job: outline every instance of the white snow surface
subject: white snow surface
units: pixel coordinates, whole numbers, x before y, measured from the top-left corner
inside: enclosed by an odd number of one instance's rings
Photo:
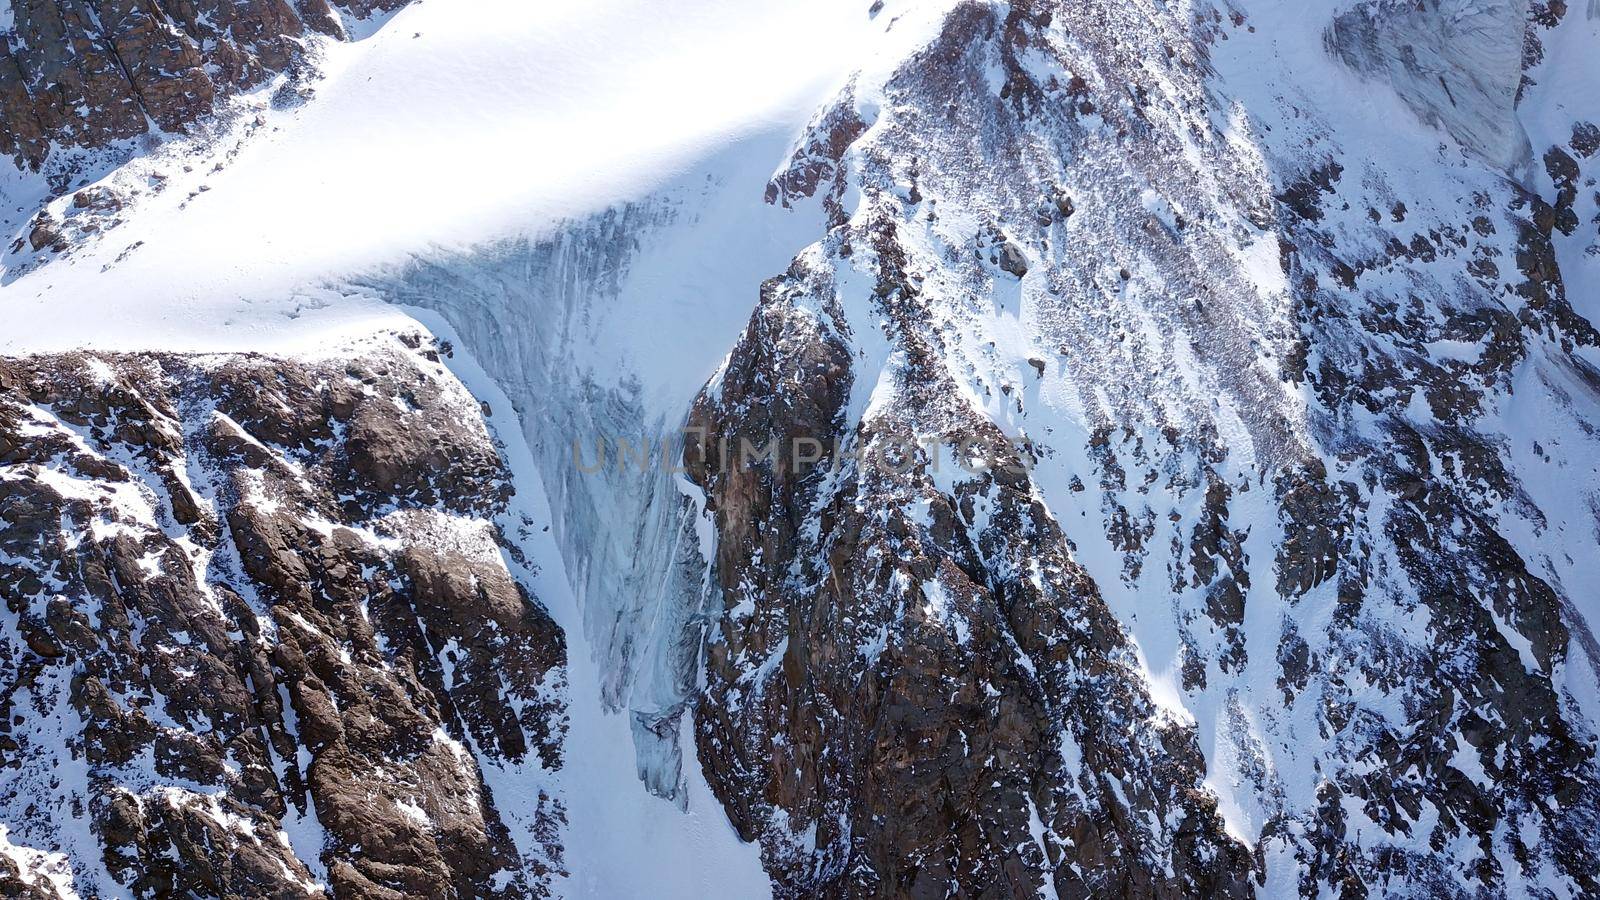
[[[337,301],[308,288],[330,278],[375,266],[427,246],[463,247],[485,239],[547,232],[555,222],[642,195],[690,167],[695,159],[763,128],[796,132],[852,63],[859,63],[874,22],[856,0],[826,0],[805,4],[703,0],[668,5],[641,0],[554,4],[499,0],[434,0],[405,8],[367,41],[324,45],[326,78],[316,83],[316,99],[297,110],[264,112],[272,128],[217,172],[200,151],[187,173],[94,247],[0,287],[8,324],[0,349],[11,353],[86,344],[104,348],[270,349],[299,341],[304,327],[284,327],[297,307]],[[317,318],[320,327],[337,329],[374,312],[368,304],[350,303]]]

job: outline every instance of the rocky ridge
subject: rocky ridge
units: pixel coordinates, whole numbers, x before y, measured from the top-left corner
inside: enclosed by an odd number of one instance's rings
[[[1574,557],[1550,543],[1559,528],[1587,543],[1593,515],[1535,487],[1545,476],[1521,448],[1554,439],[1591,484],[1600,398],[1595,328],[1568,303],[1555,248],[1564,237],[1594,240],[1577,184],[1591,185],[1576,145],[1543,150],[1545,194],[1472,163],[1446,196],[1414,197],[1299,100],[1280,137],[1259,125],[1273,110],[1230,111],[1212,81],[1229,35],[1256,28],[1242,11],[1138,2],[956,4],[935,40],[880,83],[855,83],[822,115],[767,192],[771,202],[824,205],[832,229],[768,285],[746,332],[691,414],[690,423],[761,446],[805,437],[855,448],[927,446],[900,477],[852,461],[841,470],[739,469],[691,452],[690,468],[714,512],[723,610],[711,628],[696,735],[706,773],[742,835],[759,841],[780,893],[789,896],[1183,896],[1243,893],[1358,896],[1416,889],[1437,897],[1587,894],[1600,887],[1590,837],[1600,812],[1588,629],[1565,585],[1585,583]],[[953,453],[974,436],[1029,458],[976,476],[949,468]],[[1516,162],[1483,142],[1483,120],[1439,120],[1480,160]],[[1523,28],[1474,32],[1478,53],[1523,59]],[[1563,18],[1553,5],[1527,21],[1528,81],[1538,78],[1539,37]],[[1513,387],[1555,418],[1531,432],[1509,412]],[[1505,85],[1486,89],[1510,115]],[[1397,91],[1424,116],[1430,100]]]
[[[0,807],[6,827],[0,885],[9,896],[54,896],[53,884],[86,896],[524,897],[544,895],[561,867],[562,807],[553,789],[565,728],[565,641],[560,629],[508,571],[494,518],[506,507],[510,480],[476,403],[443,367],[431,339],[402,335],[367,340],[337,361],[231,356],[77,354],[0,361],[0,665],[9,674],[0,690]]]

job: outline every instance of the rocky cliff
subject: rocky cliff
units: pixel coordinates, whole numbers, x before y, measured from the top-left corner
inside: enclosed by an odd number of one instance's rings
[[[695,735],[708,778],[787,896],[1152,896],[1591,893],[1600,888],[1592,848],[1600,801],[1593,722],[1578,700],[1592,691],[1592,640],[1565,584],[1585,584],[1577,558],[1555,547],[1564,528],[1593,552],[1593,515],[1542,488],[1547,466],[1571,467],[1592,492],[1600,391],[1595,328],[1568,303],[1553,243],[1577,230],[1573,184],[1592,184],[1571,145],[1541,149],[1549,194],[1474,174],[1420,197],[1291,94],[1300,123],[1264,107],[1231,121],[1215,77],[1223,42],[1256,26],[1243,13],[1186,15],[1177,4],[1109,2],[959,3],[932,42],[879,83],[857,81],[824,113],[768,190],[773,202],[825,205],[833,227],[765,288],[749,327],[690,415],[691,424],[786,455],[748,468],[691,450],[691,473],[714,511],[723,611],[711,629]],[[1517,157],[1486,138],[1522,140],[1511,113],[1525,27],[1476,27],[1459,11],[1393,7],[1360,12],[1380,34],[1438,14],[1470,37],[1441,35],[1457,63],[1511,56],[1511,76],[1474,69],[1495,101],[1442,118],[1468,153],[1507,166]],[[798,437],[848,449],[843,465],[798,465],[787,451]],[[1552,411],[1540,428],[1513,421],[1512,393]],[[1435,103],[1404,82],[1398,96],[1437,124]],[[979,442],[988,469],[956,466]],[[1562,444],[1559,460],[1525,448]]]
[[[476,403],[444,369],[430,340],[406,335],[368,340],[340,360],[87,354],[0,360],[0,668],[8,673],[0,700],[1,889],[9,896],[54,896],[53,884],[86,896],[161,896],[522,897],[543,895],[563,863],[558,837],[564,814],[549,785],[563,758],[565,641],[555,623],[507,571],[493,519],[507,502],[508,477]]]

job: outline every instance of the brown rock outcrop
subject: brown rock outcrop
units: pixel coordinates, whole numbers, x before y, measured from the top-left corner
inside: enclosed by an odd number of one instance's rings
[[[557,833],[563,814],[545,774],[561,767],[565,649],[560,629],[506,570],[492,518],[507,504],[508,476],[471,400],[419,339],[378,341],[347,362],[309,363],[255,357],[69,356],[0,361],[0,596],[8,616],[0,629],[0,667],[17,675],[4,683],[0,801],[13,843],[67,853],[80,895],[290,897],[330,891],[343,898],[542,896],[562,861]],[[513,820],[484,779],[485,765],[520,772]],[[62,815],[83,819],[82,831],[64,829]]]

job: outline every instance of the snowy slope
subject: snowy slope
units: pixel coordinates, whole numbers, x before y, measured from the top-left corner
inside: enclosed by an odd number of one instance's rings
[[[417,320],[458,349],[451,368],[483,402],[517,478],[517,497],[503,524],[531,563],[522,574],[569,635],[565,893],[575,896],[758,896],[778,874],[780,892],[963,889],[1002,880],[1015,894],[1134,886],[1286,896],[1365,888],[1570,895],[1589,889],[1600,712],[1600,576],[1592,570],[1600,499],[1600,248],[1597,170],[1575,128],[1600,119],[1600,8],[1500,0],[1234,0],[860,3],[426,0],[358,42],[317,47],[325,75],[304,107],[260,110],[248,140],[176,140],[107,180],[170,177],[117,227],[62,257],[0,276],[0,354],[92,348],[319,353],[353,336]],[[867,445],[909,432],[1005,434],[1036,458],[1022,485],[917,471],[907,485],[852,472],[820,482],[618,467],[583,471],[598,444],[672,437],[689,415],[760,438],[810,430]]]
[[[856,2],[817,4],[703,2],[666,7],[641,0],[608,0],[584,5],[519,3],[512,0],[454,0],[407,7],[365,42],[327,45],[316,101],[295,111],[263,111],[271,129],[245,144],[233,159],[212,160],[202,147],[186,158],[182,143],[158,163],[173,182],[131,221],[61,265],[50,265],[0,288],[15,325],[3,338],[12,351],[66,344],[261,347],[273,342],[297,307],[327,302],[309,287],[340,273],[357,272],[432,245],[459,246],[492,237],[547,233],[560,218],[594,213],[617,201],[638,197],[745,133],[798,130],[817,100],[860,54],[869,20]]]
[[[352,45],[326,45],[315,102],[293,111],[262,110],[268,125],[214,170],[209,147],[179,141],[133,166],[169,175],[174,182],[98,243],[0,286],[8,324],[1,339],[8,354],[87,346],[109,349],[323,353],[347,338],[409,321],[366,289],[342,285],[444,247],[549,235],[620,200],[672,193],[683,219],[720,224],[665,241],[628,291],[628,307],[579,338],[589,369],[615,381],[651,375],[653,418],[688,401],[736,333],[759,281],[803,244],[806,224],[760,203],[764,182],[817,101],[841,77],[869,20],[856,3],[827,5],[602,3],[585,7],[499,2],[434,2],[404,10],[372,37]],[[601,643],[597,669],[581,649],[571,654],[571,729],[561,784],[570,824],[566,837],[570,896],[703,896],[714,890],[755,897],[767,889],[753,849],[739,842],[690,759],[678,805],[651,796],[639,782],[628,713],[602,712],[602,693],[615,694],[615,649]],[[562,561],[546,534],[527,538],[540,595],[574,637],[584,633]],[[481,375],[473,389],[499,409],[509,454],[520,466],[519,502],[534,520],[549,521],[535,467],[518,458],[514,405]],[[701,262],[684,267],[674,253],[691,250]],[[730,223],[739,227],[742,245],[723,237]],[[446,337],[451,324],[429,318]]]

